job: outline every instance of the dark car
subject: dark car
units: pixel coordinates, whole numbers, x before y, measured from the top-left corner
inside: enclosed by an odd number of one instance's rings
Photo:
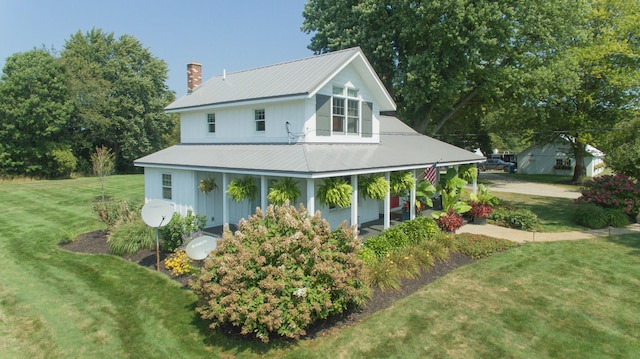
[[[486,161],[479,164],[478,163],[478,168],[480,171],[493,170],[500,170],[502,171],[512,165],[512,163],[503,161],[504,160],[492,158],[487,160]]]

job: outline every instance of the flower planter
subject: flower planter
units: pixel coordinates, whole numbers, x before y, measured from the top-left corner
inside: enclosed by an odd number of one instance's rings
[[[486,225],[487,221],[487,217],[474,217],[473,220],[473,224],[482,225]]]

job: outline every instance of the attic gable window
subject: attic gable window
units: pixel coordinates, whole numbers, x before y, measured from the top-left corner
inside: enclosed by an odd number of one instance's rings
[[[360,110],[360,102],[358,99],[358,91],[357,89],[334,86],[332,92],[332,134],[359,134]]]
[[[258,132],[264,132],[266,127],[266,121],[265,110],[263,109],[259,109],[254,111],[255,123],[255,130]]]
[[[207,114],[207,119],[208,133],[214,133],[216,132],[215,123],[215,113],[209,113],[211,114]]]

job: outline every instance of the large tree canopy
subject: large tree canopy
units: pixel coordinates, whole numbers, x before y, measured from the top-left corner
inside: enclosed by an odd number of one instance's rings
[[[46,50],[35,50],[14,55],[7,60],[0,82],[0,172],[3,176],[25,175],[35,177],[52,177],[68,175],[76,166],[76,159],[85,173],[91,173],[91,155],[95,148],[105,146],[115,152],[118,171],[127,171],[133,168],[133,160],[174,143],[178,120],[177,116],[164,114],[163,108],[175,99],[174,93],[165,86],[167,67],[164,61],[156,58],[132,36],[124,35],[116,39],[113,34],[94,29],[84,34],[79,32],[71,36],[58,58]]]
[[[36,177],[51,177],[59,175],[57,155],[64,153],[71,155],[67,138],[68,124],[72,109],[67,90],[67,82],[63,63],[48,51],[43,49],[37,49],[27,52],[14,54],[7,59],[0,82],[0,175],[7,176],[25,175]]]
[[[530,92],[524,104],[513,118],[527,121],[518,120],[516,124],[536,132],[541,139],[560,138],[565,143],[569,140],[576,162],[573,180],[577,181],[586,174],[584,163],[587,143],[603,148],[611,162],[620,164],[617,169],[633,176],[637,174],[622,169],[630,169],[627,156],[638,162],[638,151],[633,148],[636,140],[627,136],[638,126],[633,121],[637,115],[637,100],[640,87],[640,0],[591,0],[583,22],[581,36],[573,40],[563,53],[563,59],[555,64],[558,69],[554,83],[549,83],[546,92]],[[625,147],[630,151],[619,151]]]
[[[581,0],[536,1],[522,0],[493,1],[489,0],[452,0],[430,1],[396,0],[310,0],[305,6],[302,30],[313,34],[309,48],[318,54],[360,45],[385,84],[393,93],[403,118],[419,131],[434,134],[441,130],[446,123],[458,118],[464,120],[486,110],[486,106],[517,97],[522,93],[553,78],[549,71],[542,71],[561,48],[576,36],[583,9]],[[540,82],[537,76],[546,76]]]
[[[169,137],[177,123],[176,117],[163,113],[163,108],[175,99],[175,95],[164,85],[167,78],[167,67],[164,61],[156,58],[136,39],[128,34],[116,39],[113,33],[105,33],[98,29],[93,29],[85,34],[78,32],[67,41],[61,55],[70,76],[70,88],[75,108],[73,119],[74,137],[74,149],[82,159],[89,159],[90,155],[96,147],[105,146],[113,150],[117,159],[117,168],[121,171],[130,169],[134,159],[165,147],[168,143]]]

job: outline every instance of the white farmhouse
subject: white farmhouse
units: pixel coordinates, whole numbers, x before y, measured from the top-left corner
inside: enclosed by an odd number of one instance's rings
[[[301,191],[301,201],[311,213],[320,210],[333,228],[346,220],[352,226],[384,217],[385,228],[389,226],[391,199],[389,193],[383,201],[366,198],[358,194],[358,176],[377,173],[389,177],[393,171],[412,171],[418,179],[424,170],[436,164],[441,167],[481,162],[484,157],[417,133],[396,118],[380,113],[396,110],[394,102],[360,48],[353,48],[294,61],[245,71],[219,75],[201,83],[201,64],[188,64],[188,94],[180,98],[166,108],[167,113],[179,113],[181,125],[181,143],[136,160],[134,165],[145,168],[145,199],[164,199],[174,202],[183,216],[189,209],[208,218],[207,226],[233,224],[255,212],[256,207],[267,208],[267,192],[275,181],[284,178],[295,178]],[[347,208],[331,208],[322,205],[316,197],[316,190],[325,178],[343,177],[349,180],[354,189],[351,206]],[[231,180],[250,176],[260,190],[255,199],[235,203],[226,192]],[[200,180],[214,178],[219,188],[206,194],[198,189]]]

